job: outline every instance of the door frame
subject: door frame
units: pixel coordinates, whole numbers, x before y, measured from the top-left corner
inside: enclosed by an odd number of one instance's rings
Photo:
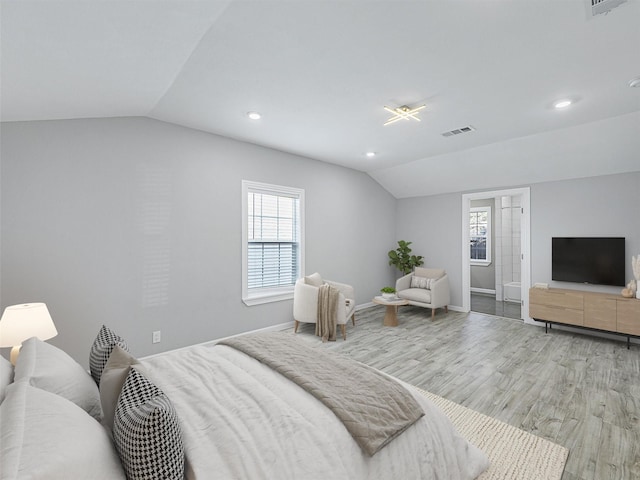
[[[533,323],[529,316],[529,304],[528,293],[531,283],[530,248],[530,187],[524,187],[499,190],[476,192],[462,195],[462,282],[463,312],[470,312],[470,266],[469,243],[469,224],[470,204],[472,200],[492,198],[503,196],[520,196],[522,209],[520,234],[521,246],[521,316],[525,323]]]

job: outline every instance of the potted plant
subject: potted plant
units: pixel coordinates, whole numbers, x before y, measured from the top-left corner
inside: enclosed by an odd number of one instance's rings
[[[392,287],[386,286],[381,289],[382,295],[383,298],[387,300],[394,298],[395,298],[396,294],[396,290]]]
[[[413,242],[408,242],[401,239],[398,243],[398,248],[395,250],[388,251],[389,261],[389,265],[393,265],[401,271],[405,275],[412,272],[414,267],[423,265],[423,257],[421,256],[411,255],[411,249],[409,246]]]

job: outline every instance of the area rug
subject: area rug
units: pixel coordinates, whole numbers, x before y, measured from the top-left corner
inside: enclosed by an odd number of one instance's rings
[[[491,467],[480,476],[478,480],[561,480],[569,450],[566,448],[468,408],[426,391],[415,388],[423,395],[439,406],[450,419],[460,434],[487,454],[491,462]]]

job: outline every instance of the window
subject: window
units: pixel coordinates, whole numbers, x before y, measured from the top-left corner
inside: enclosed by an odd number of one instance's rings
[[[470,209],[470,263],[477,265],[489,265],[491,262],[491,207],[488,206],[484,207],[475,207]]]
[[[245,304],[252,305],[293,298],[293,291],[296,280],[303,275],[304,257],[303,239],[304,235],[303,221],[304,203],[304,190],[247,181],[242,181],[243,197],[243,286],[242,299]]]

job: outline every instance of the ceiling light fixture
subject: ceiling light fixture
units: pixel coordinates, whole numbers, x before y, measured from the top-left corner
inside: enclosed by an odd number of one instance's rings
[[[422,120],[417,116],[419,111],[427,107],[424,105],[415,108],[411,108],[406,105],[392,109],[392,108],[386,106],[382,107],[387,111],[393,115],[384,124],[385,126],[396,122],[400,120],[408,120],[413,119],[419,122]]]
[[[366,155],[367,157],[371,158],[377,155],[376,154],[376,153],[371,151],[369,152],[367,152]]]
[[[557,109],[562,109],[567,107],[571,105],[572,103],[572,101],[567,99],[563,100],[562,100],[555,103],[554,106]]]
[[[629,81],[629,86],[632,88],[636,88],[640,87],[640,76]]]
[[[257,112],[251,111],[253,112],[247,112],[247,116],[252,120],[258,120],[261,118],[261,114]]]

